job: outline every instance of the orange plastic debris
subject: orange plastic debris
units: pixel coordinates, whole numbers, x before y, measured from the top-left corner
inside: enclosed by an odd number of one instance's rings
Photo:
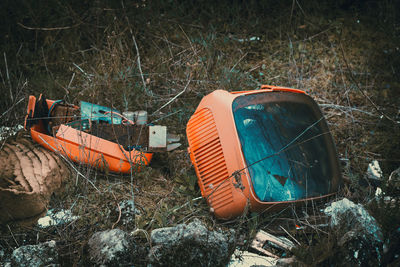
[[[25,129],[30,131],[33,140],[48,149],[59,153],[75,162],[84,164],[105,170],[120,173],[128,173],[134,165],[137,171],[142,166],[148,165],[152,158],[153,154],[143,152],[133,149],[128,151],[118,144],[76,129],[70,126],[63,124],[60,125],[57,131],[53,136],[47,131],[44,125],[44,120],[49,118],[32,118],[35,111],[35,106],[39,103],[34,96],[30,96],[27,110],[27,114],[25,122]],[[46,99],[47,108],[50,110],[55,101]],[[39,121],[28,128],[29,120],[36,120]],[[80,109],[76,105],[75,109]],[[42,99],[40,95],[39,100]]]
[[[217,90],[203,98],[187,125],[188,150],[198,178],[198,183],[202,194],[217,217],[223,219],[230,219],[238,216],[249,210],[258,212],[268,210],[276,210],[284,208],[289,204],[324,198],[335,193],[341,181],[341,177],[336,149],[323,116],[316,103],[303,91],[296,89],[263,85],[260,90],[233,92]],[[275,123],[266,124],[267,119]],[[271,154],[267,154],[268,149],[272,150]],[[299,110],[293,109],[298,106]]]

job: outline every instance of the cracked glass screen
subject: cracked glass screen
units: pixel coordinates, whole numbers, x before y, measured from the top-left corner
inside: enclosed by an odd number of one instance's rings
[[[315,103],[309,96],[297,93],[272,92],[238,97],[233,104],[234,118],[244,156],[252,182],[253,189],[259,200],[267,202],[297,200],[315,196],[327,195],[330,191],[332,170],[330,158],[326,148],[331,145],[327,140],[328,129],[320,111]]]

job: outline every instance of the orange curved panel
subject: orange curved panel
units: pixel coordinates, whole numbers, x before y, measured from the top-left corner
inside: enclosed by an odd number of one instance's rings
[[[107,169],[113,172],[122,173],[129,173],[132,166],[138,167],[148,165],[152,158],[152,153],[143,153],[135,150],[131,151],[127,151],[125,150],[117,144],[91,135],[64,125],[61,125],[59,131],[56,136],[56,138],[39,132],[35,130],[35,126],[31,128],[31,136],[36,142],[48,149],[60,153],[75,162],[87,164],[91,166],[103,169]]]

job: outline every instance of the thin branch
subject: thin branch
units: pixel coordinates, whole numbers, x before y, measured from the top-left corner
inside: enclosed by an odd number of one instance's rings
[[[15,100],[13,99],[12,88],[10,80],[8,67],[6,54],[5,52],[3,53],[4,57],[5,64],[6,70],[6,74],[9,86],[10,94],[11,101]]]
[[[191,79],[189,78],[186,85],[185,86],[183,90],[174,97],[161,107],[151,114],[152,115],[156,113],[168,105],[172,102],[178,97],[186,91],[191,81]]]
[[[121,2],[125,14],[125,18],[127,22],[132,39],[136,50],[137,56],[137,61],[138,67],[141,77],[143,85],[144,90],[147,96],[153,96],[152,92],[151,91],[147,89],[145,80],[144,79],[143,73],[141,68],[141,64],[140,55],[137,43],[134,35],[132,29],[130,22],[127,15],[126,16],[125,8],[123,0]]]
[[[121,208],[117,200],[117,198],[116,198],[114,193],[112,192],[111,192],[115,200],[119,211],[119,215],[117,221],[114,223],[113,224],[111,229],[114,229],[115,225],[117,225],[119,222],[121,218],[121,214],[122,214]]]
[[[26,29],[31,30],[37,30],[48,31],[61,30],[70,29],[78,26],[83,23],[81,22],[79,23],[71,26],[57,27],[48,28],[46,27],[31,27],[24,25],[21,23],[16,23],[20,26]]]
[[[380,117],[379,116],[363,110],[357,108],[345,106],[333,104],[319,104],[320,107],[332,108],[342,110],[346,110],[355,111],[366,114],[370,116],[376,117]]]
[[[231,69],[230,72],[232,72],[237,65],[242,61],[244,57],[246,57],[248,53],[246,52],[234,65]]]
[[[80,172],[76,168],[70,161],[66,159],[62,153],[58,150],[52,146],[45,140],[40,136],[39,137],[40,139],[51,148],[52,148],[54,152],[55,152],[59,155],[76,171],[77,175],[81,176],[82,177],[88,181],[100,194],[101,192],[93,183],[93,182]]]
[[[0,117],[1,118],[11,110],[17,105],[25,99],[23,98],[20,99],[20,100],[15,103],[3,113]]]
[[[361,93],[372,105],[381,115],[392,122],[396,124],[400,124],[400,121],[396,121],[387,115],[382,111],[380,109],[371,99],[358,85],[351,71],[349,71],[349,76],[355,86]],[[340,46],[343,59],[348,70],[352,70],[351,69],[349,66],[345,55],[343,46],[341,40],[340,41]]]

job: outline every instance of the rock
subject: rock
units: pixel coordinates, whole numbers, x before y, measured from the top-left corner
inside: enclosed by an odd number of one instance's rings
[[[333,257],[350,266],[376,266],[380,265],[382,252],[383,240],[383,235],[381,230],[376,221],[361,204],[356,204],[346,198],[343,199],[332,203],[324,211],[327,215],[331,216],[330,220],[330,224],[337,236],[339,248],[333,253]]]
[[[14,250],[11,257],[11,266],[31,267],[32,266],[60,266],[58,263],[58,253],[56,247],[56,242],[54,240],[36,245],[30,245],[22,246]]]
[[[162,228],[153,230],[151,234],[152,247],[149,253],[149,260],[152,265],[157,266],[209,266],[225,266],[230,261],[230,257],[234,249],[234,230],[225,233],[218,231],[209,231],[206,227],[200,220],[196,219],[187,225],[183,224],[172,227]]]
[[[135,248],[135,245],[128,233],[125,232],[119,229],[113,229],[100,232],[97,232],[89,239],[88,244],[89,259],[91,263],[98,265],[114,266],[125,265],[129,263],[133,256],[133,252]]]

